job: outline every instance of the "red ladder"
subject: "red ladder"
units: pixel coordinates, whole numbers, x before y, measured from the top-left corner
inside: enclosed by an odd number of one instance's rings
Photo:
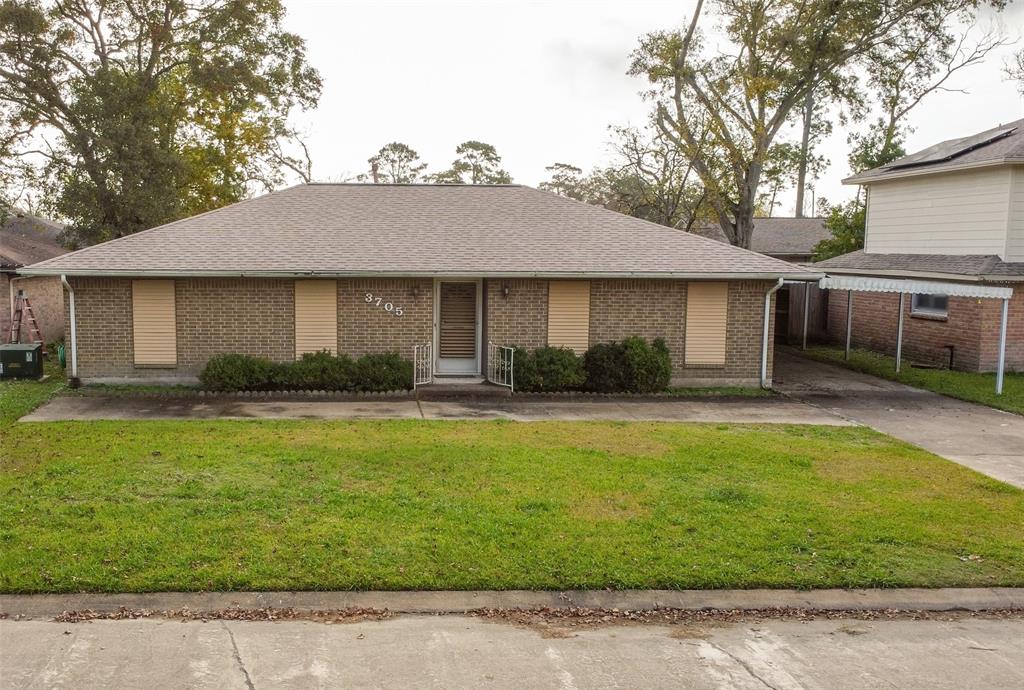
[[[32,338],[32,342],[44,342],[39,327],[29,300],[24,294],[23,290],[19,290],[15,300],[15,306],[12,318],[10,330],[8,338],[9,343],[21,343],[21,333],[23,321],[27,319],[27,323],[29,334]]]

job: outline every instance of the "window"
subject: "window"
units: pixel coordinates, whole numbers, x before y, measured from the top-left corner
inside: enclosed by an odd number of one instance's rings
[[[305,353],[327,350],[333,354],[337,352],[338,323],[337,302],[337,283],[333,280],[300,280],[295,282],[294,304],[295,314],[295,333],[296,359]]]
[[[573,349],[576,353],[581,355],[588,349],[589,341],[590,281],[550,281],[549,285],[548,304],[548,345],[554,347],[564,347]]]
[[[690,282],[687,286],[687,296],[685,320],[685,335],[684,356],[685,364],[695,366],[724,366],[726,362],[726,348],[728,297],[728,282]]]
[[[167,367],[176,366],[175,284],[173,280],[132,280],[133,347],[134,361],[136,366]]]
[[[943,317],[948,316],[948,296],[935,294],[914,294],[912,297],[912,305],[911,314],[916,315]]]

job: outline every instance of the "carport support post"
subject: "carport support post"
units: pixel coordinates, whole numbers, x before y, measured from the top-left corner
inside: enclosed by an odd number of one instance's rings
[[[848,290],[847,318],[846,321],[846,333],[845,352],[844,359],[848,361],[850,356],[852,323],[853,305],[853,290]]]
[[[996,394],[1001,395],[1003,390],[1007,328],[1009,299],[1005,297],[1002,301],[1000,334],[996,383]]]
[[[896,360],[895,367],[896,374],[900,372],[901,362],[904,315],[904,293],[900,292],[899,297],[898,332],[897,335]]]
[[[809,315],[809,295],[810,283],[803,283],[804,288],[803,323],[802,346],[802,350],[807,350],[807,338]]]

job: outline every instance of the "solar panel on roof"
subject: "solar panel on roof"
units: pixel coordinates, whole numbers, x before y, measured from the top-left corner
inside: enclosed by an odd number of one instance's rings
[[[883,169],[890,170],[946,161],[976,148],[1007,136],[1017,129],[1014,127],[1009,127],[946,141],[899,159],[883,167]]]

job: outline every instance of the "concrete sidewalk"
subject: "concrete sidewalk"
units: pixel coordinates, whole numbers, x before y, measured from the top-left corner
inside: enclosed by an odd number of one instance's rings
[[[309,419],[332,420],[387,419],[444,419],[451,420],[504,419],[518,421],[568,420],[769,423],[805,424],[840,426],[852,423],[830,413],[783,397],[662,399],[658,400],[535,400],[425,401],[406,400],[341,402],[323,401],[262,401],[197,398],[153,398],[126,396],[89,396],[59,396],[22,418],[22,422],[44,422],[69,420],[212,419]]]
[[[1024,488],[1024,417],[985,406],[958,400],[833,365],[804,358],[790,352],[781,351],[776,354],[774,380],[775,388],[794,400],[804,402],[908,442],[994,478]]]
[[[582,626],[512,624],[462,616],[405,616],[387,620],[329,624],[307,621],[264,622],[135,620],[70,623],[0,620],[0,685],[13,688],[71,687],[76,688],[314,688],[337,687],[382,688],[676,688],[736,688],[742,690],[809,688],[1007,688],[1024,686],[1024,622],[1017,618],[953,618],[949,620],[766,620],[727,622]]]

